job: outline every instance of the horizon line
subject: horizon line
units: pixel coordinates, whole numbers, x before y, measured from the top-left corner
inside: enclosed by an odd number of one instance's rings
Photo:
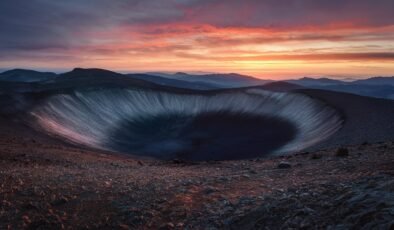
[[[371,78],[378,77],[388,78],[389,77],[394,77],[394,73],[391,75],[382,75],[378,74],[374,75],[353,75],[355,74],[347,75],[340,75],[320,74],[316,74],[310,75],[310,74],[279,76],[281,75],[271,75],[274,77],[258,76],[254,75],[240,72],[220,72],[187,70],[172,71],[164,70],[149,70],[145,71],[131,70],[124,70],[110,69],[94,67],[83,67],[61,68],[45,68],[17,67],[13,68],[7,67],[5,68],[0,68],[0,74],[4,74],[2,73],[13,70],[30,70],[40,72],[51,72],[57,74],[61,74],[65,73],[70,72],[76,69],[100,69],[118,73],[123,74],[147,74],[154,75],[155,73],[168,74],[184,73],[192,75],[197,75],[220,74],[236,74],[263,80],[279,81],[284,80],[296,80],[304,78],[320,79],[325,78],[339,80],[358,80]]]

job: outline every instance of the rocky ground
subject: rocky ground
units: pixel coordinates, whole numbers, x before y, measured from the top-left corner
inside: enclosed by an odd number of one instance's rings
[[[0,229],[158,229],[274,229],[303,228],[352,229],[366,228],[394,229],[394,141],[349,146],[337,154],[337,148],[311,153],[304,152],[284,157],[237,161],[209,162],[192,163],[175,160],[166,162],[150,160],[137,160],[124,155],[93,151],[55,143],[44,142],[38,137],[21,137],[0,133]]]

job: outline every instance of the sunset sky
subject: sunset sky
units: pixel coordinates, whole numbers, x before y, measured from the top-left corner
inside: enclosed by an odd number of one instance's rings
[[[307,76],[342,77],[394,76],[394,0],[120,0],[116,1],[92,0],[69,0],[65,1],[43,0],[1,0],[0,5],[0,69],[23,68],[59,71],[69,70],[75,67],[94,67],[126,72],[165,71],[235,72],[263,78],[278,79]]]

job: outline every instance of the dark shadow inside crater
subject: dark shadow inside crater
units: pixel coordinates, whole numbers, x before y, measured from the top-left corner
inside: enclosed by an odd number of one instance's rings
[[[173,159],[173,158],[196,161],[211,160],[227,160],[244,159],[268,155],[281,147],[290,141],[295,137],[297,130],[293,124],[286,120],[274,117],[263,116],[251,114],[240,114],[225,112],[217,112],[215,113],[207,113],[193,116],[181,114],[165,114],[140,118],[123,122],[112,134],[107,146],[112,149],[120,152],[124,152],[142,156],[152,157],[160,159]]]

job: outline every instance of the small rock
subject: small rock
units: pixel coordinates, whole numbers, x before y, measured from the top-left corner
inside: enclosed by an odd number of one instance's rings
[[[68,199],[66,197],[62,197],[58,199],[50,203],[55,206],[60,205],[62,205],[68,202]]]
[[[125,230],[127,230],[131,228],[127,225],[125,224],[119,224],[119,228]]]
[[[177,164],[181,164],[186,162],[180,159],[174,159],[173,158],[172,163]]]
[[[250,175],[248,174],[243,174],[242,177],[245,178],[250,178]]]
[[[338,148],[336,154],[337,157],[347,157],[349,154],[349,150],[346,148]]]
[[[280,169],[286,169],[291,168],[291,164],[288,162],[283,161],[279,163],[277,167]]]
[[[49,227],[50,223],[47,219],[39,219],[34,221],[29,224],[28,229],[45,229]]]
[[[313,154],[311,157],[311,159],[315,160],[316,159],[321,159],[322,157],[322,155],[318,154]]]
[[[223,176],[221,177],[219,177],[218,180],[225,182],[230,181],[230,178]]]
[[[18,179],[18,181],[17,181],[19,185],[23,185],[24,183],[22,179]]]
[[[176,226],[172,223],[171,222],[167,223],[161,226],[159,229],[164,229],[162,230],[168,229],[172,229]]]
[[[31,224],[31,221],[29,217],[30,216],[25,215],[23,216],[22,217],[22,218],[24,222],[29,224],[30,222]]]
[[[208,194],[210,194],[217,191],[217,189],[213,187],[210,186],[206,187],[203,191],[203,193]]]
[[[32,202],[30,202],[25,205],[24,206],[25,209],[28,210],[38,210],[38,206]]]

